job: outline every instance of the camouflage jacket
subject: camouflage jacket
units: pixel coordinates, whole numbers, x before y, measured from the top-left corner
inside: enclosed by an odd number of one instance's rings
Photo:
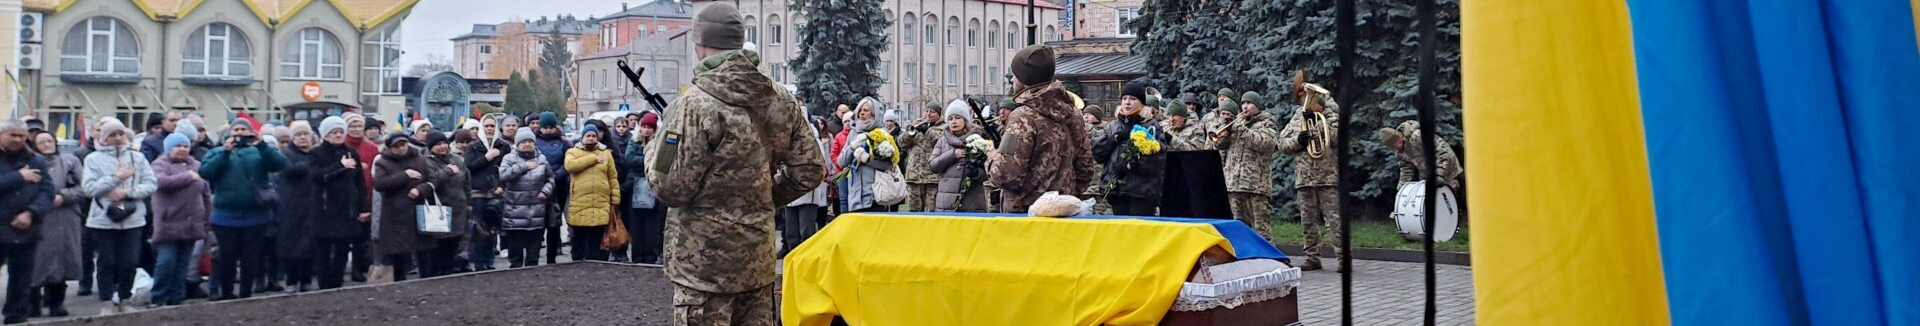
[[[1222,122],[1231,125],[1225,137],[1220,139],[1215,145],[1223,152],[1226,178],[1229,192],[1272,195],[1273,162],[1278,150],[1278,139],[1272,113],[1262,112],[1234,120]]]
[[[1214,150],[1210,137],[1201,125],[1195,124],[1196,120],[1189,120],[1188,124],[1182,128],[1177,129],[1172,127],[1171,123],[1163,123],[1163,128],[1168,134],[1167,136],[1168,140],[1166,147],[1166,151],[1191,151]]]
[[[1085,197],[1101,197],[1105,193],[1101,190],[1104,188],[1101,182],[1089,182],[1085,188],[1078,195]],[[1089,136],[1089,142],[1091,145],[1093,135],[1097,135],[1115,123],[1111,121],[1104,121],[1099,123],[1087,125],[1086,131]],[[1093,167],[1093,171],[1105,171],[1105,165],[1100,163],[1100,159],[1096,157]]]
[[[903,167],[908,184],[938,184],[939,176],[932,172],[929,161],[933,155],[933,150],[940,137],[944,135],[945,126],[938,124],[929,124],[924,131],[912,126],[905,127],[901,139],[896,140],[900,147],[908,153]]]
[[[1394,151],[1399,162],[1399,183],[1406,183],[1424,180],[1425,163],[1420,136],[1417,130],[1412,131],[1402,130],[1403,135],[1413,135],[1405,138],[1405,142],[1401,149]],[[1443,138],[1435,138],[1436,151],[1440,154],[1436,157],[1441,184],[1454,189],[1459,189],[1458,179],[1463,170],[1454,151],[1448,142]]]
[[[1072,106],[1072,101],[1061,82],[1054,81],[1024,89],[1014,99],[1020,105],[1009,116],[998,149],[1001,159],[989,163],[989,179],[1003,191],[1002,212],[1026,212],[1028,206],[1046,192],[1055,191],[1065,194],[1077,193],[1089,185],[1097,173],[1094,167],[1090,142],[1085,122]]]
[[[674,283],[705,292],[736,293],[771,285],[775,280],[775,210],[820,186],[824,172],[824,158],[802,111],[789,99],[793,97],[758,70],[759,54],[741,50],[717,53],[702,61],[688,91],[669,105],[660,122],[660,135],[648,144],[646,163],[659,202],[675,209],[666,221],[667,274]]]
[[[1281,151],[1293,156],[1295,187],[1300,188],[1322,186],[1336,186],[1338,179],[1338,167],[1335,155],[1330,148],[1318,158],[1310,157],[1307,150],[1309,144],[1301,142],[1301,134],[1312,131],[1309,140],[1320,137],[1333,137],[1337,135],[1341,120],[1339,107],[1328,101],[1323,103],[1323,112],[1330,130],[1322,130],[1318,123],[1308,124],[1304,108],[1296,107],[1285,128],[1280,133]]]

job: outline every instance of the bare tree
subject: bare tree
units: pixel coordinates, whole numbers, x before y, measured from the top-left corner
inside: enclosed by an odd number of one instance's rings
[[[409,77],[422,77],[427,74],[439,71],[448,71],[453,70],[452,62],[446,57],[435,54],[429,54],[423,62],[412,65],[405,71],[404,76]]]

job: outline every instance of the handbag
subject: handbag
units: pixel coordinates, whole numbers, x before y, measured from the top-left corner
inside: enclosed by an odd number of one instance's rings
[[[612,250],[627,245],[630,240],[630,237],[625,228],[621,218],[620,213],[616,210],[612,210],[609,217],[609,224],[601,240],[602,242],[600,246],[602,250]]]
[[[435,190],[432,195],[431,206],[425,202],[420,205],[416,205],[416,219],[419,233],[440,236],[452,235],[453,227],[452,217],[453,209],[442,202]],[[430,187],[434,186],[429,182]]]
[[[876,171],[875,175],[876,179],[873,183],[874,195],[875,203],[879,205],[896,205],[902,203],[908,196],[908,187],[900,169],[896,168]]]
[[[138,210],[128,201],[122,200],[106,206],[105,214],[108,219],[115,223],[120,223],[130,218]]]
[[[635,178],[631,199],[629,201],[631,208],[640,209],[650,209],[655,208],[657,204],[655,196],[648,180],[644,178]]]

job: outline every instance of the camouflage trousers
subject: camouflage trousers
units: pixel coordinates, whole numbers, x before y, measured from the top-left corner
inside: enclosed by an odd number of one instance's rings
[[[705,292],[675,284],[673,297],[674,313],[674,325],[682,326],[697,325],[771,326],[779,324],[774,305],[774,285],[770,284],[762,288],[740,293],[728,294]]]
[[[1339,245],[1342,236],[1339,232],[1342,222],[1338,205],[1338,190],[1334,187],[1324,186],[1297,188],[1297,203],[1301,210],[1302,233],[1304,238],[1303,249],[1307,254],[1310,261],[1318,261],[1322,247],[1332,248],[1336,258],[1346,256],[1345,252],[1340,251]],[[1327,227],[1326,234],[1331,234],[1331,241],[1322,241],[1322,225]]]
[[[909,183],[909,196],[906,201],[908,207],[904,210],[918,212],[930,212],[935,211],[935,199],[938,193],[938,184],[913,184]]]
[[[1257,233],[1271,242],[1273,238],[1271,231],[1271,219],[1273,215],[1270,197],[1265,195],[1252,193],[1233,192],[1229,194],[1230,208],[1235,218],[1253,228]]]

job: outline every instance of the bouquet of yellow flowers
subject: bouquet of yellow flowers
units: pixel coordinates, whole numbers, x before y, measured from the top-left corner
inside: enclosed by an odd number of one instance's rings
[[[1152,135],[1148,131],[1144,126],[1135,126],[1130,133],[1129,138],[1134,149],[1141,155],[1152,155],[1161,151],[1162,149],[1160,142]]]
[[[1135,125],[1129,133],[1129,142],[1120,148],[1122,156],[1121,161],[1117,163],[1130,171],[1133,164],[1139,161],[1142,156],[1148,156],[1156,154],[1162,151],[1162,146],[1153,133],[1144,126]],[[1125,183],[1125,179],[1117,178],[1109,183],[1103,193],[1112,193],[1114,188],[1118,188]]]
[[[873,155],[889,157],[892,163],[898,164],[902,155],[898,155],[898,147],[893,137],[884,129],[876,128],[868,133],[868,149]]]

